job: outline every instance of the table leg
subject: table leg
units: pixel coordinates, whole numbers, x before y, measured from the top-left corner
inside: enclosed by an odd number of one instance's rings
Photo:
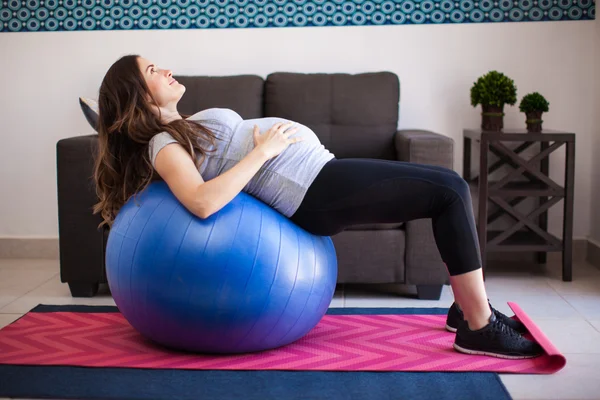
[[[545,211],[539,216],[538,220],[538,224],[543,231],[547,231],[548,223],[548,211]],[[549,176],[549,156],[540,161],[540,170],[544,175]],[[538,264],[545,264],[547,261],[547,252],[538,252],[536,256]],[[540,144],[540,152],[542,152],[549,147],[549,142],[542,141]],[[538,208],[548,201],[548,197],[539,197]]]
[[[564,187],[565,189],[563,227],[563,281],[572,281],[572,247],[573,225],[573,212],[574,190],[575,148],[575,142],[566,142],[565,179]]]
[[[477,224],[481,256],[482,270],[485,279],[486,253],[487,230],[488,180],[488,156],[489,142],[484,136],[481,139],[480,155],[478,188],[479,190],[479,202],[478,211],[479,215]]]
[[[472,143],[470,138],[464,137],[463,144],[463,177],[467,182],[471,182],[471,149]]]

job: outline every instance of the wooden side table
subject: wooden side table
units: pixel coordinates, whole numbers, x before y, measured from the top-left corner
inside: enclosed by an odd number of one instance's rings
[[[477,226],[484,273],[487,252],[508,252],[523,251],[536,252],[538,262],[545,263],[547,251],[562,251],[562,281],[572,281],[573,196],[574,192],[575,134],[566,132],[551,130],[544,130],[540,133],[531,133],[524,130],[504,130],[500,132],[489,132],[478,129],[464,129],[463,134],[464,141],[463,160],[463,177],[471,185],[477,185],[479,197]],[[549,178],[549,157],[552,152],[566,144],[565,177],[563,186]],[[547,210],[558,203],[562,198],[564,207],[562,240],[547,231]],[[478,143],[480,148],[479,174],[476,178],[471,177],[471,151],[473,142]],[[504,215],[509,215],[515,221],[514,225],[505,230],[488,230],[488,225]],[[532,197],[538,199],[537,208],[526,215],[514,208],[525,199]],[[500,178],[490,179],[490,175],[505,165],[512,167],[512,171]],[[538,142],[540,152],[529,159],[523,158],[523,152]],[[498,209],[492,213],[488,213],[488,203],[494,203]],[[506,142],[518,142],[518,146],[512,149],[506,146]],[[500,159],[490,165],[490,153],[495,155]]]

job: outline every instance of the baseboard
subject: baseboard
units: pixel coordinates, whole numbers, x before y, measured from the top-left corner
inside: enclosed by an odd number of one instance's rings
[[[587,255],[586,260],[589,264],[593,265],[596,267],[600,268],[600,244],[595,241],[591,239],[588,239]]]
[[[588,239],[582,239],[573,239],[573,244],[572,253],[573,263],[581,263],[586,262],[586,255],[588,251],[589,246],[588,245]],[[562,262],[562,252],[549,252],[547,256],[547,260],[555,260],[558,262]]]
[[[59,259],[59,242],[58,238],[0,238],[0,259],[23,259],[27,258],[34,259]]]
[[[58,238],[0,238],[0,259],[21,259],[25,258],[40,259],[59,259],[59,243]],[[573,262],[587,262],[600,268],[600,245],[589,239],[573,239]],[[510,253],[490,253],[487,260],[510,261],[535,261],[535,255],[532,253]],[[549,259],[555,258],[560,259],[562,253],[558,252],[547,253]]]

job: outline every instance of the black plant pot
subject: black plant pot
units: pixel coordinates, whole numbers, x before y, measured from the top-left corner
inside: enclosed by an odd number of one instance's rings
[[[541,118],[543,112],[539,111],[533,111],[535,112],[530,112],[526,113],[526,120],[527,128],[528,132],[541,132],[542,130],[542,124],[543,120]]]
[[[503,106],[482,105],[482,123],[481,128],[485,131],[493,131],[497,132],[502,131],[503,127],[503,116],[504,118]]]

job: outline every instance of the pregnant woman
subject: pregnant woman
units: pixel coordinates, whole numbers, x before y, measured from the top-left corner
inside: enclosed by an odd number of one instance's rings
[[[94,171],[99,202],[93,211],[102,215],[104,224],[111,225],[120,208],[133,195],[141,191],[154,179],[164,180],[178,200],[192,213],[200,218],[206,218],[218,211],[243,190],[277,210],[299,226],[313,234],[331,236],[355,224],[404,222],[416,219],[431,218],[436,244],[448,270],[455,299],[447,316],[446,329],[456,333],[454,348],[462,353],[487,355],[504,358],[528,358],[540,355],[543,351],[538,344],[523,337],[527,329],[519,322],[509,318],[492,307],[488,301],[483,279],[478,241],[469,191],[466,183],[455,171],[439,167],[375,159],[338,159],[322,145],[313,131],[304,125],[279,118],[242,119],[235,111],[223,108],[211,108],[192,115],[180,115],[176,105],[187,89],[173,78],[172,71],[159,68],[150,61],[137,55],[126,55],[111,66],[102,82],[99,93],[99,150]]]

